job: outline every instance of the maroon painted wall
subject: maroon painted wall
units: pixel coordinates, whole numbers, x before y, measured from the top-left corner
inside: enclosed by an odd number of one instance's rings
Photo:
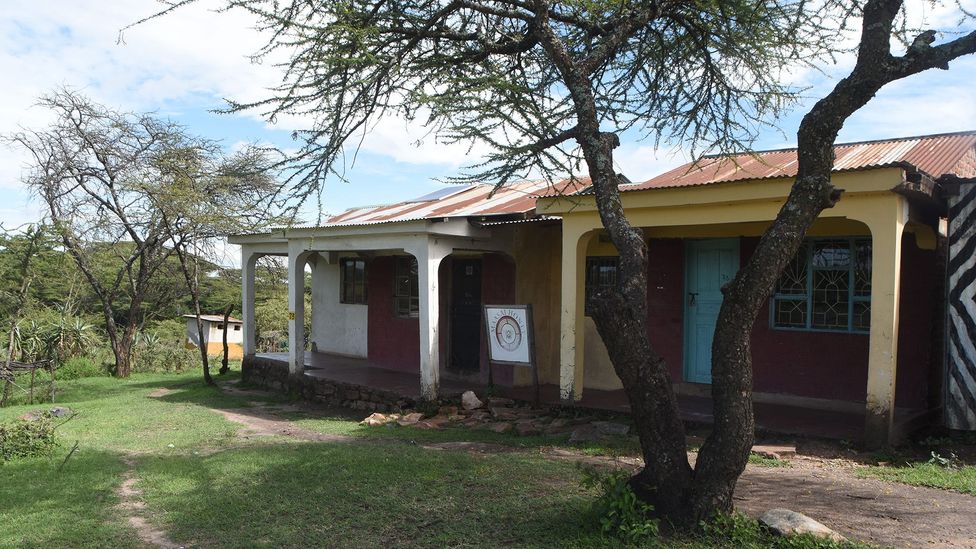
[[[498,254],[485,254],[482,261],[482,304],[515,304],[516,298],[516,280],[515,263],[505,256]],[[493,380],[496,385],[511,386],[514,381],[514,368],[520,368],[520,366],[494,364],[493,369]],[[481,339],[481,378],[487,382],[488,360],[488,344],[484,333]]]
[[[896,407],[928,408],[938,404],[934,402],[928,402],[929,385],[933,368],[941,370],[941,365],[932,363],[938,355],[934,353],[932,337],[938,302],[943,298],[939,293],[942,286],[938,284],[939,266],[936,250],[919,250],[914,236],[906,232],[903,236],[898,349],[898,367],[896,377]]]
[[[391,255],[372,259],[367,266],[368,304],[367,335],[367,353],[369,361],[379,367],[411,372],[419,372],[419,319],[405,319],[396,317],[393,310],[393,289],[395,261]],[[482,303],[499,304],[515,303],[515,263],[498,254],[486,254],[482,259]],[[453,266],[452,257],[442,261],[438,275],[440,294],[440,340],[439,344],[441,367],[445,366],[449,357],[450,323],[451,274]],[[513,381],[513,366],[494,365],[494,382],[503,385],[511,385]],[[487,381],[487,343],[482,336],[481,349],[481,369],[478,378]]]
[[[685,244],[683,239],[650,239],[648,243],[649,262],[648,279],[648,335],[653,346],[662,356],[670,368],[673,380],[678,381],[683,380],[683,322],[685,289],[684,284]]]
[[[868,334],[793,331],[772,329],[768,318],[769,301],[761,309],[752,336],[754,390],[758,392],[785,393],[800,396],[861,402],[865,400],[869,343]],[[902,274],[896,406],[925,408],[931,352],[930,335],[932,331],[933,293],[936,271],[935,252],[917,249],[914,236],[906,235],[903,241]],[[755,249],[759,238],[741,238],[741,261],[743,266]]]
[[[769,300],[761,308],[753,330],[752,341],[754,377],[754,390],[758,392],[783,393],[808,397],[855,401],[864,401],[866,386],[869,337],[865,334],[778,330],[772,329],[769,317]],[[755,237],[745,237],[740,240],[740,258],[742,266],[746,263],[754,251],[759,239]]]
[[[419,372],[419,319],[396,318],[393,310],[394,258],[390,256],[372,258],[367,265],[368,305],[367,332],[367,350],[368,360],[377,366],[397,370],[412,372]]]

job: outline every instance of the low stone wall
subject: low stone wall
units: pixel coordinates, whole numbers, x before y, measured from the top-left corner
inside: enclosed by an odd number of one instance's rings
[[[416,404],[414,400],[390,391],[365,386],[306,376],[289,376],[287,365],[279,361],[253,356],[245,356],[242,365],[242,379],[246,383],[263,388],[293,395],[309,401],[319,402],[327,405],[359,410],[386,412],[396,412],[412,408]]]

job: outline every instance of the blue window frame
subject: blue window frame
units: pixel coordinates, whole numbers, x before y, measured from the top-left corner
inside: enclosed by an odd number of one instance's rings
[[[773,328],[780,329],[866,333],[870,330],[871,288],[871,238],[843,238],[819,238],[806,240],[795,257],[784,270],[771,301],[771,324]]]

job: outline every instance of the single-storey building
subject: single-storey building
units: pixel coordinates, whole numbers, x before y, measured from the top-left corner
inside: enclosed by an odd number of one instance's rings
[[[585,405],[622,397],[621,386],[585,306],[586,293],[616,283],[617,253],[605,234],[586,180],[556,182],[524,182],[498,189],[488,185],[456,187],[398,204],[349,210],[318,226],[290,228],[229,238],[242,247],[245,370],[254,351],[254,261],[263,254],[289,257],[289,355],[278,359],[295,376],[335,355],[360,360],[361,366],[416,374],[422,397],[435,398],[442,382],[485,383],[489,372],[481,310],[483,304],[532,304],[540,383],[556,388],[561,401]],[[929,419],[942,407],[945,273],[943,247],[947,210],[940,183],[946,177],[976,177],[976,132],[837,145],[833,181],[844,192],[843,200],[820,216],[799,254],[785,272],[755,328],[753,340],[755,403],[861,418],[867,440],[878,445],[897,435],[898,427]],[[711,338],[724,284],[750,256],[758,240],[783,203],[796,172],[796,150],[777,150],[703,159],[642,182],[622,185],[622,199],[629,221],[644,230],[649,248],[648,336],[669,364],[678,395],[707,400],[709,395]],[[516,366],[495,366],[493,383],[514,388],[532,383],[529,371]],[[306,266],[311,267],[312,329],[307,343],[302,328]]]
[[[229,316],[225,324],[223,315],[211,315],[205,314],[200,316],[203,325],[204,343],[209,355],[222,355],[224,332],[226,331],[228,347],[228,358],[236,360],[242,359],[244,355],[243,321]],[[186,321],[186,348],[191,349],[200,348],[199,335],[195,315],[186,314],[182,316]]]

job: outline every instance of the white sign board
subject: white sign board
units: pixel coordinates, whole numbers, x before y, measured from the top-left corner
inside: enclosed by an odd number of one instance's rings
[[[487,336],[489,347],[489,360],[496,363],[533,366],[533,355],[532,351],[533,339],[531,309],[529,305],[484,305]]]

